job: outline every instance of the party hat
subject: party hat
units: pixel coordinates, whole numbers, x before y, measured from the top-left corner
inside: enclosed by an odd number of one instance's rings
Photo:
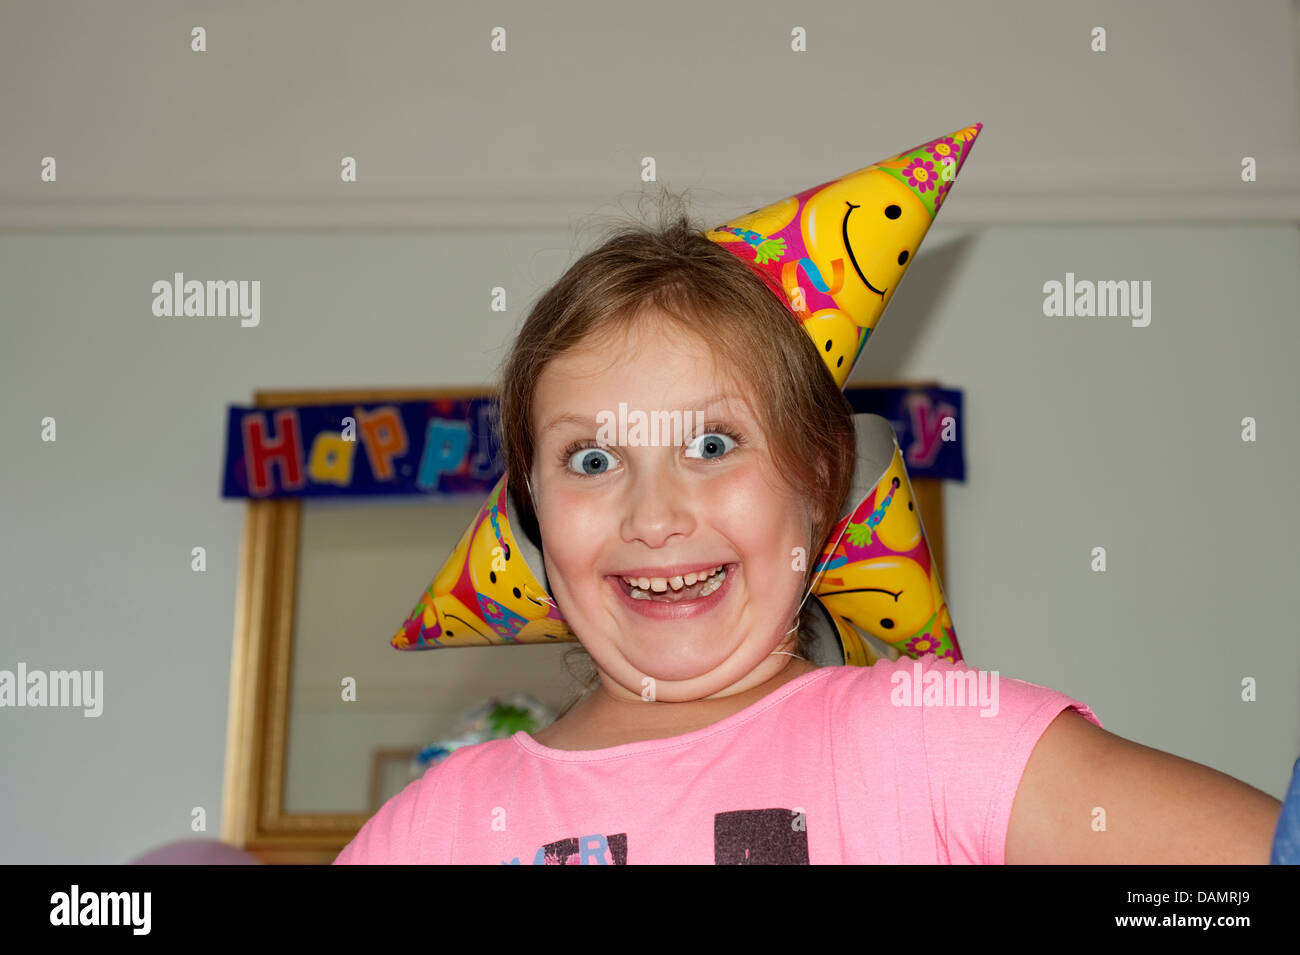
[[[857,456],[852,489],[814,569],[811,591],[837,623],[846,663],[864,665],[870,664],[870,645],[853,628],[904,655],[916,658],[929,654],[958,663],[962,658],[937,569],[927,540],[899,446],[889,421],[877,415],[856,414]]]
[[[785,304],[814,341],[834,380],[843,387],[865,344],[929,228],[983,124],[976,124],[739,217],[706,233],[756,268],[769,272],[785,294]],[[882,417],[858,414],[857,459],[851,491],[803,599],[813,605],[814,660],[823,664],[871,665],[879,656],[863,633],[914,658],[926,653],[961,660],[940,584],[893,431]],[[549,592],[539,544],[525,533],[504,474],[391,641],[398,650],[576,641]]]
[[[815,343],[837,384],[843,388],[868,339],[916,254],[983,126],[977,123],[738,217],[707,232],[707,236],[768,275],[785,292],[785,303]]]
[[[440,647],[499,645],[571,641],[575,639],[543,584],[544,572],[539,548],[524,534],[515,532],[521,526],[513,500],[507,492],[507,477],[503,474],[431,584],[422,592],[409,616],[389,642],[397,649],[430,649]]]

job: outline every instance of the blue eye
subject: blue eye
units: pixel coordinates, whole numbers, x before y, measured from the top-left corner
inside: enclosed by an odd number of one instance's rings
[[[738,441],[727,432],[720,431],[704,432],[693,440],[687,447],[688,452],[693,448],[700,446],[701,450],[708,449],[717,453],[712,455],[702,454],[701,457],[708,460],[723,456],[732,448],[728,448],[725,442],[730,442],[733,447],[738,445]]]
[[[575,465],[582,471],[581,476],[596,476],[609,470],[611,465],[602,465],[600,455],[611,457],[608,451],[597,447],[587,446],[578,449],[567,456],[566,466],[571,467]]]
[[[560,466],[568,473],[580,478],[597,477],[611,470],[614,464],[601,462],[603,457],[618,461],[610,450],[589,440],[582,440],[569,445],[559,455]],[[687,456],[707,461],[717,460],[736,448],[746,444],[746,439],[739,433],[721,425],[713,425],[691,441],[686,448]],[[698,447],[702,454],[689,453]]]

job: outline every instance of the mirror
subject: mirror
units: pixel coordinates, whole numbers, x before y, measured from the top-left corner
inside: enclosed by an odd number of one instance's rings
[[[566,675],[560,656],[574,643],[511,647],[478,647],[399,652],[387,644],[409,609],[477,513],[483,498],[447,503],[429,503],[410,498],[378,503],[357,499],[304,501],[300,521],[300,571],[296,588],[294,659],[291,675],[285,761],[284,809],[288,812],[353,812],[370,814],[396,792],[390,783],[381,786],[379,806],[371,799],[378,750],[414,750],[449,736],[458,715],[492,696],[523,691],[559,712],[577,687]],[[391,779],[409,781],[415,776],[403,775],[392,753],[385,759]],[[343,701],[343,679],[355,680],[356,700]]]

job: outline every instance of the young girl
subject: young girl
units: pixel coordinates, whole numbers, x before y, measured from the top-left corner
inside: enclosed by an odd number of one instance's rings
[[[1086,704],[1045,687],[994,676],[996,706],[914,706],[898,701],[896,673],[914,677],[911,658],[864,667],[818,667],[809,661],[810,608],[803,604],[815,560],[849,491],[855,461],[853,413],[811,341],[774,294],[747,265],[678,216],[666,228],[625,228],[576,263],[534,306],[504,364],[500,411],[508,487],[541,547],[551,594],[591,662],[587,693],[546,729],[460,749],[386,803],[339,856],[336,863],[785,863],[1266,863],[1280,802],[1222,773],[1108,734]],[[597,443],[598,413],[618,414],[620,403],[629,411],[678,413],[691,427],[679,444],[655,439],[633,448]],[[920,661],[924,671],[969,668],[929,656]],[[792,563],[796,547],[812,558]]]

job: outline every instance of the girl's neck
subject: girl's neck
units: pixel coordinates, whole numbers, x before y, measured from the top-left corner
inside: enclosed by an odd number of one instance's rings
[[[794,657],[785,657],[786,663],[774,676],[751,688],[726,696],[680,703],[650,702],[638,699],[618,699],[600,686],[582,699],[551,725],[532,735],[537,742],[554,749],[580,750],[601,749],[632,742],[673,737],[707,727],[753,704],[786,683],[818,668],[814,663]]]

